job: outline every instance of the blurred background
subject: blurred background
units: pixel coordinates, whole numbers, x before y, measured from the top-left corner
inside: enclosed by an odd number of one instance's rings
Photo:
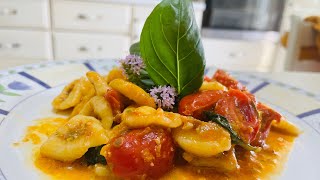
[[[145,20],[155,6],[160,1],[154,0],[0,0],[0,70],[19,65],[48,61],[60,61],[74,59],[118,59],[126,55],[131,44],[138,41]],[[320,72],[320,0],[194,0],[194,7],[196,19],[202,34],[202,40],[205,50],[207,64],[217,66],[229,70],[270,72],[279,71],[311,71]]]

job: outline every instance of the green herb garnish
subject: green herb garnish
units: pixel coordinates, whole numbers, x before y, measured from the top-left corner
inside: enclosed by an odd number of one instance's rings
[[[261,148],[259,147],[251,146],[251,145],[244,142],[237,134],[232,128],[228,121],[225,117],[222,116],[209,111],[205,111],[204,113],[207,118],[208,121],[212,121],[218,124],[227,130],[230,134],[232,143],[240,146],[247,150],[252,151],[256,151],[256,152],[261,150]]]
[[[145,66],[140,56],[133,54],[127,56],[125,56],[127,57],[121,60],[120,59],[121,67],[124,71],[130,82],[132,82],[140,87],[145,90],[149,90],[151,88],[155,85],[153,81],[150,78],[147,71],[145,70]]]
[[[86,152],[84,156],[86,161],[88,165],[93,165],[98,163],[103,164],[107,164],[105,157],[101,155],[100,154],[101,148],[105,145],[100,145],[102,146],[93,147],[89,148],[87,152]]]
[[[205,66],[204,53],[199,30],[195,20],[192,2],[189,0],[164,0],[159,4],[157,5],[146,21],[141,34],[140,43],[131,48],[132,52],[136,52],[137,47],[140,47],[141,55],[146,65],[146,69],[150,77],[156,85],[170,85],[176,88],[178,94],[182,97],[191,93],[199,89],[203,81],[203,78]]]

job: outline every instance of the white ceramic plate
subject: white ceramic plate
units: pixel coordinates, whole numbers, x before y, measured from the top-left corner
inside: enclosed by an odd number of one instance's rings
[[[27,146],[22,148],[13,146],[13,143],[21,141],[27,127],[33,124],[35,119],[51,116],[58,116],[52,112],[51,101],[61,90],[65,84],[84,75],[89,70],[94,70],[105,75],[113,66],[117,65],[115,61],[105,60],[91,60],[89,61],[71,61],[46,63],[24,66],[19,67],[5,71],[0,71],[0,179],[8,180],[27,179],[44,179],[46,176],[34,167],[31,158],[31,148]],[[252,93],[256,94],[259,99],[279,111],[291,121],[299,126],[304,132],[297,140],[281,175],[279,179],[297,179],[320,180],[320,172],[320,102],[317,100],[316,95],[304,90],[247,73],[232,72],[232,75],[245,84]],[[207,68],[206,73],[211,76],[214,72],[215,68]]]

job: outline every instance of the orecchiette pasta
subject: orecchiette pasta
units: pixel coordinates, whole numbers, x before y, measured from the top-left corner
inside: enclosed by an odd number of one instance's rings
[[[229,172],[235,170],[240,167],[239,166],[234,152],[234,148],[231,149],[231,150],[221,153],[215,156],[209,157],[201,157],[193,155],[189,153],[183,153],[183,158],[191,164],[195,166],[208,167],[213,167],[217,170],[225,172]]]
[[[231,141],[230,134],[224,129],[220,126],[214,123],[210,123],[201,121],[194,119],[185,120],[183,125],[173,130],[173,137],[182,149],[189,153],[202,157],[210,157],[229,150],[231,147]]]
[[[170,166],[175,166],[175,161],[182,162],[198,171],[204,167],[214,169],[213,173],[206,177],[212,178],[216,173],[218,178],[233,173],[239,178],[237,169],[247,166],[244,162],[249,160],[251,164],[272,163],[274,155],[269,153],[270,149],[263,149],[263,154],[258,159],[256,155],[261,152],[246,153],[248,149],[238,149],[238,145],[246,147],[252,144],[243,140],[235,129],[239,126],[237,123],[242,124],[249,128],[252,120],[266,121],[265,128],[272,123],[272,130],[282,133],[286,136],[296,136],[301,133],[298,128],[284,119],[278,123],[274,123],[268,119],[260,119],[264,116],[279,121],[280,115],[264,105],[260,105],[260,116],[256,112],[259,107],[251,108],[255,103],[249,93],[233,89],[228,89],[217,81],[204,82],[198,92],[182,97],[175,94],[175,90],[165,86],[154,86],[150,89],[143,89],[126,78],[121,69],[115,68],[106,76],[102,76],[96,72],[88,72],[85,77],[78,79],[67,85],[52,103],[55,109],[62,110],[73,108],[71,115],[61,123],[59,128],[55,127],[46,137],[50,136],[42,145],[40,149],[41,158],[56,160],[68,162],[64,164],[76,164],[78,159],[97,174],[93,177],[101,176],[113,179],[118,178],[113,174],[124,167],[126,173],[133,167],[141,166],[143,174],[137,174],[137,176],[126,175],[122,178],[146,178],[145,174],[150,168],[154,168],[153,174],[163,167],[170,169]],[[277,141],[277,146],[290,145],[289,141],[274,139],[281,136],[273,135],[272,140]],[[161,104],[170,104],[172,100],[174,107],[167,108]],[[176,170],[180,170],[185,165],[179,164]],[[242,132],[250,134],[253,128]],[[276,147],[273,143],[266,142],[271,146]],[[236,80],[231,79],[228,83],[232,83]],[[199,174],[205,175],[205,170]],[[239,120],[235,125],[231,123]],[[189,111],[194,113],[184,113]]]
[[[155,108],[156,108],[156,105],[154,99],[146,92],[143,89],[136,85],[130,82],[126,81],[122,79],[116,79],[112,81],[109,84],[112,88],[118,91],[125,96],[137,103],[138,105],[143,106],[149,106]]]
[[[96,94],[94,86],[87,80],[83,80],[81,83],[82,91],[82,95],[83,93],[80,103],[77,104],[74,108],[70,116],[70,118],[74,116],[79,114],[81,110],[88,101]]]
[[[199,90],[201,91],[208,90],[222,90],[227,91],[227,88],[220,83],[216,81],[208,82],[206,81],[205,80]]]
[[[107,83],[101,75],[100,75],[96,72],[91,71],[86,74],[86,75],[90,82],[94,85],[96,92],[97,95],[100,96],[104,96],[104,95],[109,88],[110,90],[110,88]]]
[[[175,128],[181,125],[182,123],[182,118],[186,118],[176,113],[168,112],[166,112],[161,109],[156,109],[146,106],[142,106],[137,108],[130,107],[126,109],[123,113],[121,117],[123,123],[130,127],[137,128],[143,127],[147,127],[151,125],[156,125],[171,128]]]
[[[127,79],[123,72],[123,70],[119,68],[113,68],[105,78],[104,78],[107,83],[110,83],[112,80],[117,79],[122,79],[126,80]]]
[[[89,100],[84,106],[79,113],[79,114],[83,115],[96,117],[97,119],[101,120],[102,126],[106,129],[110,129],[112,125],[113,121],[113,115],[111,107],[109,103],[101,96],[95,96]]]
[[[278,123],[278,122],[273,121],[272,125],[272,129],[277,130],[280,132],[290,135],[295,136],[299,136],[297,135],[301,134],[301,130],[295,126],[295,125],[284,119],[282,120]]]
[[[73,161],[81,157],[86,153],[89,148],[101,145],[108,141],[105,130],[102,125],[98,120],[93,117],[85,116],[81,115],[77,115],[71,119],[64,125],[57,130],[54,134],[50,136],[46,142],[42,145],[40,149],[40,153],[45,156],[62,161]]]
[[[61,93],[53,100],[52,105],[55,109],[60,110],[64,110],[73,107],[78,104],[81,100],[82,93],[81,88],[80,79],[76,80],[75,80],[65,87]]]

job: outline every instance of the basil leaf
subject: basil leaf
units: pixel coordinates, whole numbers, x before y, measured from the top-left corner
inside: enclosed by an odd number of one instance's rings
[[[195,20],[192,2],[189,0],[164,0],[159,4],[157,5],[146,21],[143,28],[140,39],[140,47],[141,55],[146,65],[146,69],[149,74],[151,79],[158,85],[170,85],[176,89],[181,98],[197,90],[202,85],[205,66],[203,47],[201,42],[199,30]]]
[[[140,43],[138,42],[136,43],[135,43],[131,45],[129,50],[130,54],[140,55]]]
[[[105,165],[107,164],[106,160],[104,156],[100,155],[100,152],[102,148],[105,145],[99,145],[101,146],[93,147],[89,148],[87,152],[85,153],[84,157],[88,165],[93,165],[99,163]]]
[[[208,120],[212,121],[218,124],[224,128],[228,131],[229,131],[231,138],[232,143],[240,146],[247,150],[252,151],[256,151],[256,152],[261,150],[261,148],[260,147],[256,147],[252,146],[251,145],[244,142],[237,134],[232,128],[228,121],[225,117],[222,116],[209,111],[205,111],[204,113]]]

